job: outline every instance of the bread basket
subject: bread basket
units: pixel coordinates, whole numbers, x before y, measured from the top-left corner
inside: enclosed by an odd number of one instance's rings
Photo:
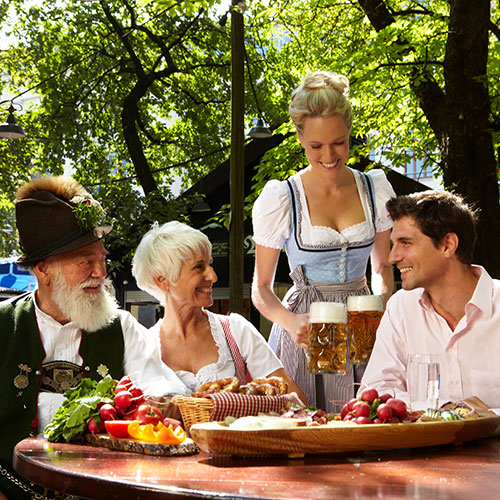
[[[212,400],[208,398],[176,395],[172,398],[172,402],[178,406],[181,413],[182,418],[185,429],[188,433],[191,426],[197,423],[210,422],[210,416],[214,408],[214,404]]]

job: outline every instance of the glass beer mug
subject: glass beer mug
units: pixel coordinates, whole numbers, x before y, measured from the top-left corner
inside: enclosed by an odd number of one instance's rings
[[[321,373],[344,374],[346,370],[347,342],[347,312],[345,304],[341,303],[325,302],[313,302],[310,307],[309,320],[308,369],[308,373]]]
[[[348,296],[347,301],[348,331],[349,343],[349,358],[351,363],[367,363],[372,351],[376,336],[376,332],[383,314],[383,304],[382,297],[378,295],[368,295],[364,296]]]

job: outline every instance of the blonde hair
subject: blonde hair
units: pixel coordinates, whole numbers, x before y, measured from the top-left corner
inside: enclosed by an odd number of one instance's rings
[[[352,109],[348,98],[349,88],[349,81],[345,76],[325,71],[317,71],[307,74],[302,82],[291,94],[291,101],[289,107],[289,114],[299,135],[303,132],[304,119],[308,117],[326,117],[338,114],[342,116],[349,131],[352,126]]]
[[[138,287],[148,292],[163,305],[165,301],[165,292],[156,285],[154,278],[165,277],[170,283],[174,283],[178,280],[183,263],[198,253],[211,255],[212,247],[210,240],[204,233],[176,220],[160,225],[156,221],[152,227],[143,237],[137,248],[132,261],[132,273],[136,280]]]

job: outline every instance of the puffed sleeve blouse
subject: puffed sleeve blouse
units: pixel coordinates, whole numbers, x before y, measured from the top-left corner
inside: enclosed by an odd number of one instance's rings
[[[260,195],[255,202],[252,213],[253,225],[253,238],[256,244],[267,247],[281,250],[290,232],[290,205],[286,181],[271,180],[265,186]],[[368,236],[371,230],[371,220],[368,204],[368,199],[361,193],[365,192],[361,187],[361,173],[356,170],[350,169],[354,173],[365,215],[365,221],[346,228],[340,232],[328,227],[311,225],[308,209],[304,208],[301,230],[301,240],[307,244],[335,244],[347,241],[355,241]],[[366,173],[372,178],[374,187],[376,211],[375,228],[377,232],[382,232],[392,228],[392,221],[385,206],[388,199],[396,195],[382,170],[374,169]],[[302,207],[308,207],[305,196],[300,173],[293,176],[299,189]]]

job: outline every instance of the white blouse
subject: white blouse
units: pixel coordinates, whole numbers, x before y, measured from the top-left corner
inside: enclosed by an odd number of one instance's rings
[[[245,361],[249,372],[253,378],[266,377],[283,367],[281,363],[258,330],[247,320],[242,315],[231,313],[229,317],[231,332],[240,351],[242,357]],[[175,372],[177,376],[185,385],[189,391],[193,392],[206,382],[235,376],[236,374],[234,362],[221,324],[214,313],[205,310],[208,316],[211,332],[218,349],[218,361],[204,366],[196,373],[181,370]],[[157,342],[157,350],[161,353],[160,331],[162,319],[160,319],[150,330]]]
[[[254,237],[255,244],[276,249],[282,249],[285,241],[288,237],[290,232],[290,209],[288,192],[286,181],[271,180],[266,185],[255,202],[252,213]],[[301,239],[304,244],[329,244],[333,245],[351,241],[357,241],[369,238],[371,230],[369,200],[363,195],[364,191],[360,172],[350,168],[354,175],[365,215],[365,221],[346,228],[339,232],[332,228],[323,226],[312,226],[310,219],[306,198],[301,178],[304,170],[293,176],[299,191],[302,209]],[[372,178],[375,192],[376,217],[375,224],[377,232],[382,232],[391,228],[393,224],[385,206],[386,200],[397,195],[381,169],[373,169],[366,173]]]

